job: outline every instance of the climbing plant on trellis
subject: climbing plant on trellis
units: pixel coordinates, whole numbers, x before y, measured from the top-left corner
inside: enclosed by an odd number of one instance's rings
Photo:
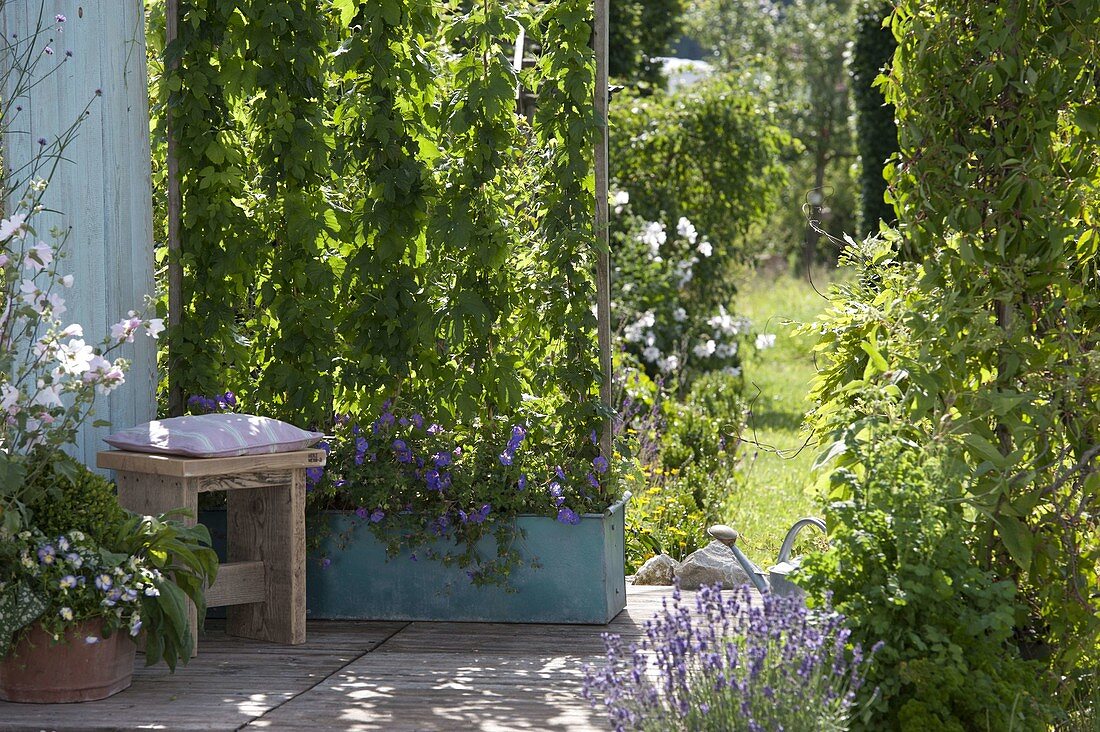
[[[393,398],[447,422],[484,425],[527,423],[537,443],[558,461],[590,460],[598,448],[588,438],[605,424],[599,393],[603,377],[597,346],[594,271],[600,248],[594,225],[593,151],[601,130],[594,100],[595,54],[591,46],[593,7],[586,0],[489,1],[455,7],[453,3],[337,0],[178,0],[178,29],[167,47],[158,92],[178,162],[180,220],[181,316],[172,331],[171,388],[179,396],[232,391],[252,410],[320,427],[330,426],[335,414],[369,415]],[[544,49],[536,64],[517,73],[509,59],[520,28]],[[516,113],[515,91],[519,82],[538,96],[533,122]]]

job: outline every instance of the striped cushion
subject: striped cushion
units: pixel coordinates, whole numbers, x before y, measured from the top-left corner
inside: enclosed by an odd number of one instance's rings
[[[116,449],[136,452],[180,455],[194,457],[222,457],[286,452],[308,448],[322,438],[322,433],[305,431],[287,423],[264,417],[231,413],[216,413],[156,420],[117,432],[105,438],[106,442]]]

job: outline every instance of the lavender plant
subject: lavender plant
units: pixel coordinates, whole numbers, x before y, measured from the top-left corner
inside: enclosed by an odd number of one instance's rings
[[[702,588],[695,596],[694,610],[683,600],[678,587],[657,615],[645,624],[645,637],[638,643],[625,648],[619,635],[606,635],[607,663],[586,669],[583,694],[595,708],[605,709],[615,730],[679,730],[727,732],[818,732],[849,729],[855,695],[863,683],[869,661],[858,644],[850,648],[843,617],[826,610],[810,610],[798,599],[769,594],[759,597],[747,586],[723,594],[718,586]]]

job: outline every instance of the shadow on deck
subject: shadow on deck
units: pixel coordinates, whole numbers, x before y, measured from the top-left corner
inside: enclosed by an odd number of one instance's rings
[[[306,730],[607,730],[606,721],[579,696],[583,664],[599,661],[603,653],[602,633],[611,632],[629,638],[641,635],[643,622],[653,616],[670,587],[628,588],[628,607],[608,626],[583,626],[464,623],[311,621],[306,645],[286,647],[226,636],[220,622],[212,621],[200,643],[200,655],[172,675],[162,666],[144,669],[140,655],[132,687],[110,699],[73,705],[32,705],[0,703],[0,730],[235,730],[239,729]]]

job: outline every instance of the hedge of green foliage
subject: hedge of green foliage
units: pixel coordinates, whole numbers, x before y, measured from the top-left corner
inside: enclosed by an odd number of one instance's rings
[[[950,585],[933,626],[922,616],[896,616],[900,628],[887,629],[874,611],[850,616],[861,633],[909,633],[908,644],[919,652],[929,684],[900,691],[932,714],[952,713],[963,729],[990,729],[987,713],[961,697],[1019,696],[1026,729],[1047,723],[1043,704],[1030,704],[1036,678],[1061,710],[1072,708],[1100,661],[1100,414],[1092,406],[1100,396],[1100,301],[1095,282],[1100,259],[1100,123],[1095,59],[1100,55],[1100,20],[1089,3],[957,0],[901,0],[893,23],[899,46],[885,89],[899,119],[900,164],[890,169],[900,228],[851,247],[847,257],[857,270],[853,285],[835,293],[833,308],[819,325],[817,402],[812,426],[835,439],[835,455],[854,455],[855,479],[866,480],[876,453],[858,451],[856,437],[883,424],[901,424],[908,450],[928,450],[948,471],[923,507],[934,518],[935,503],[948,504],[959,556],[951,566],[974,565],[1000,594],[994,602]],[[895,521],[866,526],[853,512],[833,507],[833,544],[840,556],[861,556],[869,544],[890,545],[901,528]],[[974,642],[967,654],[974,659],[1004,658],[1003,674],[986,695],[957,684],[958,660],[944,653],[939,628],[954,628],[952,643]],[[935,583],[944,557],[935,554],[916,568]],[[1016,674],[1016,658],[1038,659],[1039,672]],[[940,693],[962,700],[959,706],[936,712]]]
[[[716,77],[674,94],[660,92],[643,98],[625,93],[614,98],[611,111],[610,170],[615,188],[628,191],[633,212],[649,221],[675,221],[685,216],[719,248],[734,248],[752,224],[762,221],[775,206],[779,192],[786,183],[786,172],[779,158],[792,143],[789,134],[779,128],[765,105],[728,78]]]
[[[850,66],[856,115],[857,144],[861,161],[861,206],[860,229],[865,233],[877,232],[879,220],[891,225],[896,219],[892,205],[885,200],[887,184],[883,174],[886,163],[898,150],[897,133],[893,105],[886,103],[881,90],[874,81],[891,62],[897,45],[889,26],[884,24],[893,12],[894,4],[889,0],[861,0],[857,12],[855,39],[852,46]]]
[[[681,31],[685,0],[616,0],[609,3],[609,73],[614,78],[647,90],[662,87],[664,83],[661,65],[654,58],[670,54],[671,46]]]

